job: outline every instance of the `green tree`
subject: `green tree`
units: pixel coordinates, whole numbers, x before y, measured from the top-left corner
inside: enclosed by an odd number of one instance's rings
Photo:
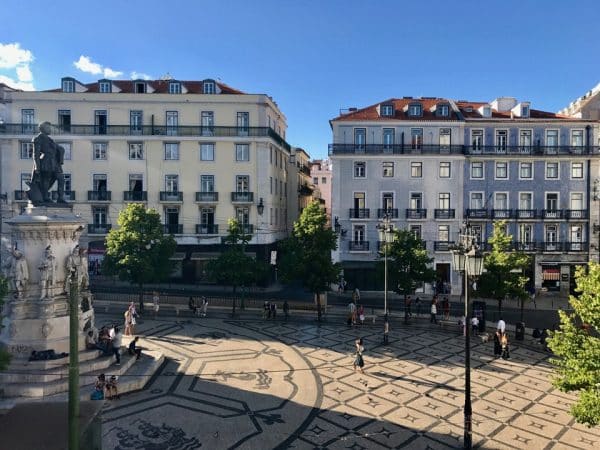
[[[4,300],[8,292],[8,282],[4,277],[0,276],[0,331],[4,327],[3,322],[3,309],[5,300]],[[5,370],[10,362],[10,354],[6,351],[0,347],[0,370]]]
[[[125,280],[139,287],[139,297],[140,305],[143,305],[143,285],[152,282],[159,282],[167,278],[173,269],[173,263],[169,258],[173,255],[176,248],[176,243],[173,236],[164,234],[159,213],[153,209],[146,209],[144,205],[137,203],[132,203],[119,213],[118,222],[119,227],[110,231],[106,239],[106,255],[103,262],[103,271],[110,275],[117,275],[121,280]]]
[[[493,234],[489,241],[491,245],[491,252],[485,255],[484,264],[485,271],[479,278],[477,292],[479,296],[497,300],[499,315],[502,311],[502,303],[505,298],[515,298],[520,300],[522,308],[524,300],[530,296],[525,287],[529,278],[523,275],[530,263],[529,256],[522,252],[512,250],[512,236],[506,234],[506,221],[498,221],[493,224]]]
[[[341,267],[331,259],[331,252],[337,248],[337,237],[332,229],[327,226],[327,216],[318,201],[312,201],[303,211],[298,220],[294,224],[292,236],[281,243],[281,255],[279,265],[279,272],[282,280],[288,282],[296,281],[301,283],[304,287],[315,295],[319,320],[321,317],[321,302],[320,295],[330,289],[330,284],[338,280]]]
[[[591,427],[600,424],[600,265],[590,261],[587,274],[585,267],[577,267],[576,272],[576,291],[580,295],[570,296],[570,303],[573,308],[574,312],[569,314],[559,309],[560,321],[560,329],[549,333],[548,345],[557,357],[550,360],[556,366],[556,375],[553,380],[553,384],[561,390],[567,392],[578,391],[578,401],[571,408],[571,413],[577,421]]]
[[[436,272],[431,266],[433,259],[429,257],[423,241],[412,232],[408,230],[394,229],[393,234],[392,241],[386,244],[381,244],[387,246],[388,272],[388,285],[393,286],[393,290],[400,295],[404,295],[404,303],[407,296],[413,294],[416,289],[426,282],[433,282],[436,278]],[[383,261],[385,254],[383,247],[379,253],[378,272],[383,275],[385,268],[385,261]]]

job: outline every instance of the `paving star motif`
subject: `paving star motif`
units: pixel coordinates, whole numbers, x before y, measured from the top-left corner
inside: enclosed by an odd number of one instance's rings
[[[530,427],[534,427],[540,430],[543,430],[545,427],[545,425],[532,421],[530,421]]]
[[[521,442],[527,444],[532,439],[528,439],[521,436],[517,434],[516,433],[513,439],[519,442]]]
[[[381,403],[376,401],[369,397],[368,400],[369,400],[366,404],[374,408],[380,405]]]
[[[313,433],[318,436],[319,435],[323,432],[326,431],[317,425],[314,425],[311,429],[307,430]]]

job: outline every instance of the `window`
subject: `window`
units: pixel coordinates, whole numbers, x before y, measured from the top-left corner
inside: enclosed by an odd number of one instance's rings
[[[142,192],[143,190],[143,174],[130,174],[129,177],[129,190],[132,192]]]
[[[165,175],[165,191],[168,192],[174,193],[179,191],[178,175],[168,174],[170,175]]]
[[[384,150],[389,150],[393,149],[393,147],[395,139],[395,133],[394,129],[390,128],[384,128],[383,131],[383,144]]]
[[[72,80],[63,80],[62,83],[62,88],[63,92],[67,93],[71,93],[75,92],[75,88],[74,81]]]
[[[21,173],[20,180],[21,181],[20,188],[21,191],[25,191],[29,189],[29,186],[31,182],[31,172],[27,172],[29,173]]]
[[[583,146],[584,142],[583,137],[583,130],[572,130],[571,133],[571,146],[579,147]]]
[[[318,181],[319,181],[318,177],[313,177],[313,184],[318,185]]]
[[[21,141],[20,144],[20,159],[31,159],[33,158],[34,146],[33,142],[27,142]]]
[[[64,173],[64,189],[65,195],[68,199],[69,198],[72,190],[72,178],[70,173]]]
[[[479,209],[483,209],[483,193],[481,192],[471,192],[470,195],[470,208],[478,210]]]
[[[238,112],[237,115],[237,119],[238,135],[242,136],[246,136],[248,135],[249,125],[249,113],[247,112]]]
[[[107,150],[108,144],[105,142],[96,142],[92,144],[93,152],[93,159],[96,160],[106,160],[107,158]]]
[[[366,208],[366,196],[365,192],[355,192],[353,197],[354,217],[355,218],[363,218],[362,214]]]
[[[527,224],[519,224],[519,242],[526,244],[532,243],[533,239],[533,228],[531,225]],[[526,246],[525,250],[530,250]]]
[[[215,86],[215,82],[213,81],[204,81],[203,86],[203,93],[206,94],[215,94],[216,92]]]
[[[102,93],[110,93],[111,91],[111,83],[106,81],[102,81],[104,82],[99,82],[99,92]]]
[[[580,210],[580,211],[584,209],[584,205],[583,201],[584,201],[583,193],[579,192],[575,192],[570,194],[570,209],[573,210]]]
[[[98,227],[99,226],[105,226],[107,223],[107,207],[103,206],[105,207],[93,206],[92,209],[93,224]]]
[[[214,192],[214,175],[201,175],[200,182],[200,188],[201,192]]]
[[[65,160],[71,160],[72,158],[72,146],[71,142],[56,142],[56,144],[60,146],[64,149],[64,153],[63,158]]]
[[[498,179],[508,179],[508,163],[506,162],[496,162],[495,165],[495,178]]]
[[[200,222],[203,227],[211,228],[214,224],[214,218],[215,212],[214,208],[210,207],[206,207],[201,209],[200,214]],[[206,231],[209,232],[208,228]]]
[[[364,162],[354,162],[354,177],[357,178],[365,178],[366,176],[366,163]]]
[[[557,130],[547,130],[546,133],[546,146],[549,147],[557,147],[559,144],[559,131]]]
[[[383,167],[383,177],[393,177],[394,175],[394,162],[384,162],[382,163]]]
[[[237,144],[235,145],[236,153],[236,161],[249,161],[250,157],[249,152],[249,144]]]
[[[214,161],[215,153],[215,144],[213,143],[204,143],[200,144],[200,159],[203,161]]]
[[[165,143],[164,146],[164,159],[167,160],[179,160],[179,143]]]
[[[506,130],[496,130],[496,151],[503,152],[505,152],[507,148],[508,138],[508,131]]]
[[[248,225],[249,225],[249,215],[250,215],[248,207],[236,207],[236,217],[241,226]]]
[[[439,225],[438,228],[438,241],[445,242],[449,242],[449,225]]]
[[[21,120],[23,133],[34,133],[36,128],[35,119],[35,113],[34,109],[22,109],[21,112],[22,118]]]
[[[321,184],[327,184],[327,179],[326,177],[322,177],[321,180]]]
[[[557,241],[558,233],[556,225],[547,225],[545,231],[545,238],[546,244],[550,243],[550,244],[558,242]],[[553,250],[553,248],[548,248],[548,246],[545,247],[549,250]]]
[[[138,143],[130,142],[129,145],[129,159],[132,160],[143,160],[144,156],[143,143]]]
[[[583,178],[583,163],[581,162],[575,162],[571,163],[571,178],[575,179],[579,179]]]
[[[181,94],[181,84],[182,83],[173,81],[169,83],[169,93],[172,94]]]
[[[59,130],[62,132],[66,133],[70,133],[71,131],[71,111],[69,110],[58,110],[58,122]]]
[[[449,162],[440,162],[439,165],[439,177],[442,178],[450,178],[451,176],[451,163]]]
[[[483,147],[484,141],[484,135],[483,130],[472,130],[471,133],[471,142],[472,150],[480,151]]]
[[[449,128],[441,128],[439,131],[439,141],[440,149],[444,149],[446,150],[450,148],[451,142],[451,129]]]
[[[484,169],[483,171],[484,163],[481,161],[474,162],[476,161],[472,162],[471,163],[471,179],[483,179],[484,177]]]
[[[178,129],[178,112],[176,111],[167,111],[166,114],[166,134],[170,136],[172,136],[177,135]]]
[[[421,104],[415,103],[409,105],[408,110],[408,115],[413,117],[422,115],[422,108]]]
[[[524,117],[529,117],[529,110],[530,110],[529,106],[525,105],[522,105],[521,110],[521,116]]]
[[[558,210],[559,206],[559,200],[558,193],[546,193],[546,208],[547,210],[551,210],[553,211]]]
[[[520,179],[532,179],[533,177],[533,163],[531,162],[520,162],[519,169],[519,175]]]
[[[130,112],[130,130],[131,134],[141,134],[142,132],[142,126],[143,112],[139,110],[133,110],[131,111]]]
[[[494,194],[494,209],[501,210],[507,210],[508,208],[508,194],[504,192],[498,192]]]
[[[524,150],[529,151],[530,148],[532,144],[532,131],[530,130],[520,130],[519,133],[519,145],[523,151]]]
[[[419,210],[417,209],[422,209],[423,205],[422,198],[422,193],[418,192],[413,192],[410,194],[409,205],[410,209]]]
[[[381,116],[385,116],[389,117],[394,115],[394,110],[393,105],[382,105],[381,108]]]
[[[95,110],[94,115],[94,133],[97,134],[102,134],[102,135],[107,133],[107,110]]]
[[[93,191],[98,192],[103,191],[101,192],[106,192],[107,190],[107,175],[105,174],[93,174],[92,183],[93,181]]]
[[[353,242],[356,243],[363,243],[365,240],[365,226],[363,225],[354,225],[353,228]]]
[[[134,88],[135,86],[135,93],[140,93],[138,94],[145,93],[146,93],[146,83],[144,82],[136,82]]]
[[[529,192],[520,192],[519,195],[519,209],[524,210],[532,210],[533,208],[533,194]]]
[[[411,162],[411,177],[414,178],[421,178],[422,176],[422,162]]]
[[[439,193],[438,198],[438,208],[441,209],[446,210],[450,209],[450,193]]]
[[[411,148],[414,150],[418,150],[422,148],[423,142],[423,129],[421,128],[411,128]]]
[[[214,131],[214,111],[201,111],[201,132],[203,136],[212,136]]]
[[[421,239],[422,237],[422,229],[421,225],[411,225],[409,229],[412,234],[418,239]]]
[[[386,211],[391,211],[394,207],[394,194],[391,192],[386,192],[382,193],[382,209]]]
[[[364,128],[355,128],[354,131],[354,144],[357,149],[361,149],[364,150],[364,147],[366,143],[366,129]]]
[[[236,192],[241,193],[249,192],[250,191],[249,186],[249,176],[247,175],[237,175],[236,178]]]
[[[442,117],[448,117],[449,115],[449,105],[447,104],[438,104],[436,107],[436,112],[437,116]]]
[[[546,179],[558,179],[559,177],[559,163],[557,162],[547,162],[546,165]]]

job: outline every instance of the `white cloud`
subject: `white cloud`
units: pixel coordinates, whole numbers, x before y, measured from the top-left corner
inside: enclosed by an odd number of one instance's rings
[[[29,82],[33,81],[33,76],[31,71],[28,65],[24,65],[16,68],[16,70],[17,76],[19,81],[24,82]]]
[[[10,69],[18,66],[27,65],[34,60],[33,54],[28,50],[21,48],[19,43],[4,44],[0,43],[0,68],[6,68]]]
[[[144,73],[133,71],[130,74],[130,76],[132,80],[139,79],[150,80],[154,78],[150,75]]]
[[[117,78],[124,74],[120,71],[115,71],[107,67],[106,66],[103,70],[104,77],[107,78]]]
[[[81,55],[78,61],[73,63],[76,68],[81,71],[84,72],[96,75],[102,73],[102,65],[92,62],[90,58],[86,56]]]
[[[30,82],[26,82],[18,81],[6,76],[2,75],[0,75],[0,83],[6,84],[7,85],[15,89],[18,89],[26,91],[31,91],[35,90],[34,85]]]

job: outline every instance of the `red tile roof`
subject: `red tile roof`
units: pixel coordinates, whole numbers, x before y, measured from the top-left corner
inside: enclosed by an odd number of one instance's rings
[[[478,109],[483,106],[490,105],[486,102],[457,101],[456,104],[465,118],[465,119],[476,118],[486,119],[479,113]],[[571,117],[555,113],[532,109],[530,109],[530,114],[529,118],[534,119],[574,119]],[[511,119],[511,111],[506,111],[500,112],[492,109],[492,119]],[[528,118],[514,117],[518,119],[526,119]],[[471,111],[467,110],[471,107]]]
[[[203,94],[203,85],[204,81],[214,81],[215,85],[221,90],[220,94],[246,94],[243,92],[233,88],[222,82],[211,80],[195,81],[174,80],[107,80],[120,90],[120,93],[135,93],[135,82],[144,81],[152,89],[153,93],[169,93],[169,83],[172,81],[180,82],[187,92],[191,94]],[[99,93],[99,81],[91,83],[79,83],[87,88],[87,93]],[[43,91],[46,92],[62,92],[61,88]]]

